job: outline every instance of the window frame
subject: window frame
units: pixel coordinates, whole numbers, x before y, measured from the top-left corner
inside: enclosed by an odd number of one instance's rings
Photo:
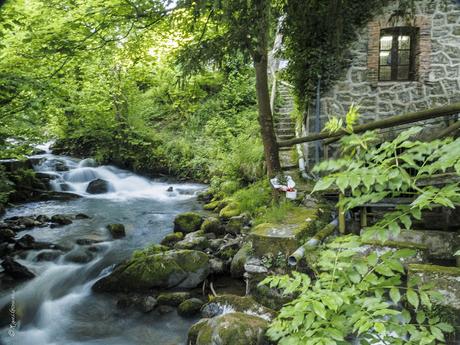
[[[378,82],[401,82],[414,81],[416,78],[416,73],[415,69],[416,65],[416,43],[418,28],[405,26],[403,27],[394,27],[381,29],[379,38],[378,75]],[[400,49],[398,36],[409,36],[410,40],[409,49]],[[381,40],[383,36],[392,36],[392,44],[390,50],[381,48]],[[382,51],[390,51],[391,64],[382,65],[380,59],[380,55]],[[409,63],[403,65],[399,64],[400,51],[409,51]],[[408,79],[398,79],[398,67],[401,66],[408,67]],[[381,79],[381,67],[390,67],[391,72],[390,79]]]

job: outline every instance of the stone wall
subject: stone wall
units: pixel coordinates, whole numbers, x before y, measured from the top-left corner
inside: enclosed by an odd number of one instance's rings
[[[388,20],[393,8],[389,7],[385,12],[389,15],[379,16],[372,21],[359,33],[358,38],[350,47],[351,57],[349,67],[333,88],[324,93],[321,100],[321,118],[322,126],[332,116],[344,115],[352,103],[360,104],[361,122],[366,122],[408,112],[444,105],[451,103],[460,102],[460,5],[452,0],[445,5],[440,1],[421,0],[417,4],[417,13],[411,24],[419,28],[416,47],[416,76],[414,81],[378,81],[379,41],[381,28],[391,27]],[[314,111],[310,111],[309,127],[314,129]],[[408,26],[406,22],[399,22],[394,26]]]

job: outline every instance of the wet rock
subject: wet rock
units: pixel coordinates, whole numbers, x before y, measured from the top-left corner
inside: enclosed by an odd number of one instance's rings
[[[94,253],[86,249],[79,247],[66,254],[64,258],[66,262],[82,263],[86,263],[91,261],[94,257]]]
[[[96,282],[93,287],[93,291],[104,292],[142,291],[154,288],[193,288],[199,285],[208,276],[210,268],[208,256],[202,252],[191,250],[171,250],[165,252],[149,254],[142,251],[133,256],[130,260],[120,264],[114,269],[112,273]]]
[[[233,239],[226,241],[219,249],[216,254],[216,256],[222,259],[227,260],[232,259],[239,249],[240,249],[241,243],[239,239]]]
[[[97,163],[94,159],[90,158],[87,158],[80,161],[79,166],[82,167],[97,167]]]
[[[31,160],[27,159],[26,160],[8,159],[3,159],[5,160],[0,160],[0,165],[4,167],[7,172],[13,172],[13,173],[19,170],[24,170],[33,169],[33,166]]]
[[[225,233],[225,229],[222,225],[219,219],[218,219],[214,217],[210,217],[205,219],[201,226],[201,230],[205,233],[213,233],[219,236],[220,235],[224,235]]]
[[[188,212],[177,215],[174,221],[174,231],[177,232],[190,233],[199,230],[204,220],[200,214],[192,212]]]
[[[20,281],[32,279],[36,276],[24,266],[20,264],[15,261],[10,257],[6,256],[1,264],[6,274],[7,274],[13,278]]]
[[[223,239],[213,239],[209,241],[210,248],[214,251],[216,251],[225,244],[226,241]]]
[[[107,227],[108,230],[114,239],[117,239],[122,238],[126,236],[125,228],[123,224],[111,224],[107,225]]]
[[[268,321],[272,320],[276,316],[276,312],[274,310],[265,307],[257,302],[251,297],[247,296],[243,297],[234,295],[227,294],[215,297],[213,300],[203,306],[202,311],[202,317],[209,318],[222,314],[225,312],[239,312],[252,315],[255,315]]]
[[[4,220],[7,225],[8,226],[12,229],[16,230],[20,230],[32,228],[40,225],[41,223],[32,217],[28,216],[24,216],[20,217],[16,216],[15,217],[11,217]]]
[[[209,191],[202,191],[204,192],[200,192],[197,197],[197,200],[205,203],[209,203],[212,199],[213,198],[213,194]]]
[[[184,234],[181,232],[174,232],[169,234],[168,234],[162,239],[161,244],[165,246],[171,247],[175,245],[174,244],[184,239]]]
[[[173,312],[175,310],[174,307],[166,305],[162,305],[157,308],[157,312],[161,315],[167,314]]]
[[[68,192],[73,190],[71,186],[69,184],[65,183],[60,183],[59,186],[61,191],[64,192]]]
[[[152,296],[127,295],[125,295],[118,299],[117,303],[117,307],[121,309],[135,308],[144,313],[148,313],[154,310],[158,303],[156,299]]]
[[[198,326],[192,328],[188,338],[187,344],[192,345],[265,345],[269,343],[264,335],[268,327],[268,322],[265,320],[256,316],[244,314],[244,313],[235,312],[226,314],[204,321],[200,321]]]
[[[158,304],[161,305],[177,306],[179,305],[183,302],[189,299],[190,299],[191,296],[189,292],[170,292],[168,293],[164,293],[160,294],[157,298]]]
[[[167,188],[167,192],[173,192],[173,190],[174,190],[172,186],[171,186]]]
[[[43,223],[47,223],[51,222],[50,216],[49,218],[47,215],[39,215],[37,216],[36,216],[35,220],[43,224]]]
[[[54,261],[62,255],[63,253],[62,251],[52,250],[46,250],[37,254],[35,260],[39,262],[42,261]]]
[[[245,270],[244,266],[250,257],[252,253],[252,245],[249,243],[245,243],[238,251],[233,258],[231,264],[230,270],[232,277],[236,278],[240,278],[244,276]]]
[[[192,298],[182,302],[178,307],[178,314],[182,316],[188,317],[189,316],[193,316],[199,313],[202,306],[203,306],[204,302],[201,300],[197,298]]]
[[[1,258],[11,253],[11,249],[8,243],[0,243],[0,258]]]
[[[101,179],[97,179],[92,181],[88,184],[86,191],[86,192],[90,194],[101,194],[109,192],[110,188],[110,184],[108,181]]]
[[[209,244],[208,239],[203,235],[205,234],[201,231],[198,231],[187,234],[184,239],[176,243],[174,246],[175,249],[180,249],[199,250],[203,250],[209,246]]]
[[[247,217],[243,215],[239,215],[241,216],[235,216],[230,218],[227,224],[225,229],[227,233],[235,234],[240,234],[243,227],[247,221]]]
[[[35,241],[34,237],[30,235],[24,235],[24,236],[17,240],[15,244],[15,249],[20,250],[32,250],[49,249],[53,249],[56,247],[54,244],[47,242],[41,242]]]
[[[16,234],[10,229],[6,228],[4,229],[0,229],[0,242],[7,241],[12,241]]]
[[[55,224],[62,225],[68,225],[72,223],[71,217],[65,215],[59,214],[55,215],[54,214],[51,218],[51,222]]]
[[[91,217],[83,213],[79,213],[75,215],[75,219],[90,219]]]
[[[100,243],[104,241],[105,240],[101,237],[87,237],[85,238],[80,238],[75,241],[77,245],[90,245]]]

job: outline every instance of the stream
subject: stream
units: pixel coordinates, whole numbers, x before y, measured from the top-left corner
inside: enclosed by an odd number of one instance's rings
[[[119,309],[116,305],[116,298],[94,293],[90,289],[96,280],[109,273],[115,264],[130,256],[133,250],[144,247],[151,243],[158,243],[171,230],[175,214],[200,208],[195,195],[206,186],[189,183],[170,183],[164,180],[151,180],[112,166],[98,166],[90,159],[81,160],[52,154],[48,151],[36,157],[41,157],[40,165],[35,166],[36,171],[53,174],[52,187],[57,191],[63,190],[78,194],[83,197],[69,201],[48,201],[28,203],[9,209],[4,217],[34,215],[77,214],[82,213],[88,215],[90,219],[77,219],[71,224],[56,228],[46,227],[22,231],[17,236],[31,234],[36,240],[55,243],[76,251],[81,249],[75,240],[85,238],[96,239],[102,242],[93,245],[94,258],[88,263],[77,263],[66,261],[64,255],[54,261],[38,261],[39,250],[30,250],[24,257],[14,257],[17,261],[36,274],[35,278],[0,296],[0,309],[14,303],[17,326],[12,334],[10,327],[0,330],[0,344],[37,345],[177,345],[185,343],[188,328],[197,319],[186,319],[177,315],[175,311],[161,315],[154,311],[147,314],[132,310]],[[89,182],[99,178],[110,182],[109,193],[92,195],[85,192]],[[112,240],[105,226],[110,223],[123,223],[126,229],[126,238]],[[167,191],[171,185],[174,191]]]

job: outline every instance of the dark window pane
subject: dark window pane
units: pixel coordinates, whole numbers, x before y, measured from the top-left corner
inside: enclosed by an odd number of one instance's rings
[[[389,51],[381,51],[380,54],[380,65],[391,65],[391,52]]]
[[[409,66],[398,66],[398,72],[397,74],[398,80],[408,80],[409,78]]]
[[[381,36],[380,41],[380,49],[383,50],[391,50],[392,46],[392,41],[393,37],[392,36],[384,35],[385,36]]]
[[[399,57],[398,62],[399,60],[398,64],[403,65],[409,65],[410,61],[410,51],[399,51],[398,54]]]
[[[388,67],[384,66],[380,66],[380,70],[379,79],[384,81],[391,80],[391,68],[389,65]]]
[[[398,36],[398,48],[401,49],[410,49],[410,36],[404,35],[402,36]]]

